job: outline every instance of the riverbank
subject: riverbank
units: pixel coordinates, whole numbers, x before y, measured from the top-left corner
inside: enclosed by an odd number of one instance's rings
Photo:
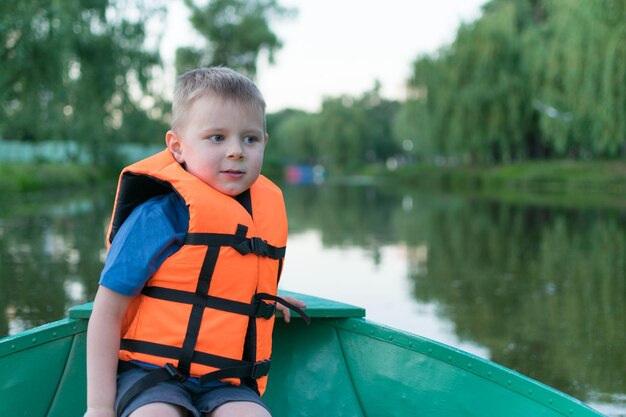
[[[97,183],[114,178],[105,170],[86,165],[76,164],[41,163],[0,163],[0,192],[34,192],[48,190],[56,190],[74,188],[86,188],[92,186]]]
[[[549,195],[561,198],[585,201],[590,199],[607,197],[612,198],[626,196],[626,161],[542,161],[518,163],[500,166],[482,167],[458,166],[441,166],[421,164],[403,165],[392,171],[382,166],[369,166],[362,173],[366,178],[379,178],[410,187],[458,192],[466,192],[502,196]],[[85,188],[104,181],[114,181],[118,173],[79,164],[31,163],[0,163],[0,191],[26,192],[74,188]],[[264,169],[264,173],[275,179],[281,178],[282,168],[270,163]]]
[[[626,161],[579,161],[564,160],[560,161],[536,161],[486,167],[472,166],[442,166],[419,164],[406,165],[390,170],[379,167],[370,167],[365,174],[394,179],[402,183],[427,188],[435,188],[451,190],[488,190],[495,191],[514,190],[522,192],[545,193],[553,192],[560,193],[599,193],[622,194],[626,191]]]
[[[626,205],[626,161],[536,161],[489,167],[451,166],[442,166],[418,164],[401,166],[393,171],[381,166],[369,167],[363,173],[365,178],[374,178],[410,188],[447,192],[520,204],[537,204],[551,206],[618,206],[622,207]]]
[[[11,162],[0,162],[0,192],[36,192],[86,188],[105,183],[116,183],[121,167],[111,168],[99,168],[85,164],[43,162],[33,163]],[[283,173],[283,166],[271,160],[264,165],[263,174],[273,180],[281,181]]]

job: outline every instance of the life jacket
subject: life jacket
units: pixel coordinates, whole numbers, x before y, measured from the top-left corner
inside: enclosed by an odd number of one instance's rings
[[[108,238],[109,245],[124,221],[136,206],[156,195],[177,192],[189,208],[189,225],[186,239],[180,250],[167,258],[130,305],[123,324],[120,357],[121,361],[135,361],[157,365],[168,372],[172,378],[198,377],[201,382],[221,380],[237,385],[243,382],[262,395],[265,390],[270,361],[276,296],[287,241],[287,216],[280,188],[261,175],[249,190],[250,213],[235,199],[217,191],[186,171],[172,156],[167,149],[153,156],[125,168],[120,176]]]

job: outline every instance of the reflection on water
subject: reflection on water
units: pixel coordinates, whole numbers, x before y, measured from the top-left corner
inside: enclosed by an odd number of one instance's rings
[[[32,196],[24,200],[0,202],[0,311],[4,312],[0,318],[0,336],[12,334],[34,326],[63,318],[68,308],[91,299],[97,286],[97,278],[102,265],[100,258],[103,245],[104,218],[110,213],[110,203],[103,193],[95,195],[46,195]]]
[[[406,260],[412,256],[411,249],[401,244],[392,244],[381,246],[376,262],[369,252],[357,247],[324,247],[321,243],[320,231],[308,231],[293,234],[288,242],[288,256],[281,283],[281,288],[342,301],[366,308],[366,314],[368,319],[455,346],[482,357],[489,357],[489,350],[468,340],[462,340],[454,333],[454,324],[439,314],[436,302],[417,302],[412,295],[412,284],[407,278],[411,264]]]
[[[626,383],[622,372],[626,367],[624,344],[626,301],[626,210],[615,208],[551,208],[397,190],[392,187],[325,186],[284,188],[290,219],[290,239],[282,287],[364,306],[370,319],[432,338],[493,360],[580,398],[607,414],[626,415]],[[102,264],[103,236],[112,196],[111,191],[93,196],[41,197],[19,202],[0,202],[0,336],[63,317],[68,307],[93,298]]]
[[[586,401],[607,414],[626,415],[626,351],[624,345],[626,302],[626,210],[613,208],[553,208],[395,190],[388,187],[326,187],[307,190],[286,188],[292,231],[283,286],[352,302],[366,307],[370,318],[456,346],[510,367]]]

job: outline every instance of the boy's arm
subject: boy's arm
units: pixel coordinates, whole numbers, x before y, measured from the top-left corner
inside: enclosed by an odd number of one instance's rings
[[[87,411],[84,417],[115,417],[114,405],[116,393],[116,380],[121,333],[121,323],[132,297],[125,296],[100,285],[95,298],[92,314],[89,322],[87,336]]]

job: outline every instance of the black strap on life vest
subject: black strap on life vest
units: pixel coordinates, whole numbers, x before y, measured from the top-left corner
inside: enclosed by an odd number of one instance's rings
[[[199,296],[195,293],[167,288],[152,286],[146,286],[142,291],[143,295],[153,298],[210,308],[253,317],[259,317],[267,319],[273,316],[276,310],[276,303],[267,303],[263,300],[268,300],[279,302],[284,305],[293,310],[309,324],[311,318],[298,307],[280,297],[265,293],[259,293],[255,294],[251,303],[245,303],[213,296]]]
[[[196,293],[154,286],[146,286],[142,291],[143,295],[153,298],[175,302],[194,305],[199,305],[205,308],[209,308],[255,317],[262,317],[268,319],[274,314],[276,308],[274,304],[266,303],[261,300],[254,297],[252,303],[245,303],[213,296],[199,297]]]
[[[148,388],[169,380],[176,380],[182,382],[187,378],[171,364],[167,363],[165,367],[152,370],[138,380],[123,394],[118,403],[116,411],[117,417],[120,417],[123,411],[135,397]],[[125,372],[125,371],[138,366],[130,362],[120,361],[118,367],[118,373]]]
[[[121,339],[121,349],[172,359],[178,359],[181,353],[182,348],[150,342],[131,339]],[[220,369],[238,369],[251,368],[252,364],[243,360],[233,359],[204,352],[195,351],[192,356],[194,362]],[[177,368],[181,374],[188,376],[188,374],[182,371],[180,365]],[[225,376],[220,378],[226,378],[230,376]],[[238,377],[233,375],[233,378]]]
[[[284,258],[286,249],[285,247],[276,247],[258,237],[245,238],[245,232],[243,236],[239,235],[204,233],[189,233],[186,238],[184,243],[187,245],[225,246],[233,247],[238,252],[243,255],[253,253],[261,256],[265,256],[276,260]]]

